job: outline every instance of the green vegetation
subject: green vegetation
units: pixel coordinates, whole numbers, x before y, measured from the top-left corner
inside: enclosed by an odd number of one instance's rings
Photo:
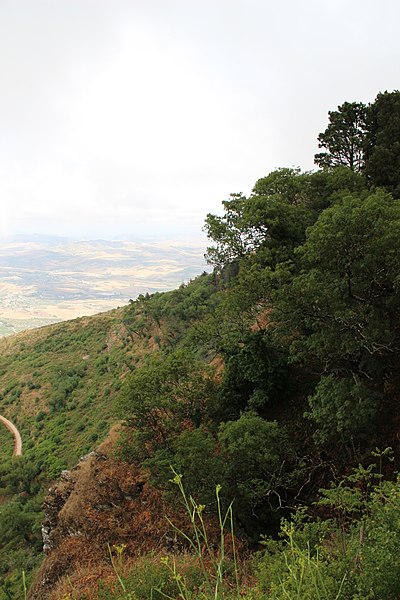
[[[328,151],[315,155],[315,161],[317,165],[324,169],[340,166],[345,166],[354,171],[361,172],[366,177],[369,187],[382,187],[391,192],[395,198],[399,197],[400,190],[399,179],[400,157],[400,96],[398,91],[390,92],[378,93],[376,100],[367,106],[362,103],[352,102],[346,102],[335,111],[329,111],[329,124],[326,130],[318,136],[319,147]]]
[[[134,440],[145,434],[145,427],[135,419],[131,407],[141,403],[144,371],[132,374],[126,385],[120,413],[128,419],[125,435],[131,454],[129,459],[143,461],[156,485],[166,484],[168,464],[184,472],[189,492],[206,499],[210,510],[215,510],[211,497],[215,484],[222,484],[226,502],[235,501],[236,527],[253,543],[265,532],[275,535],[281,517],[288,519],[293,505],[311,506],[317,487],[329,485],[333,474],[339,475],[360,464],[365,466],[374,447],[396,446],[397,429],[399,338],[400,206],[396,191],[400,178],[396,152],[400,138],[389,139],[388,124],[399,119],[399,92],[380,94],[371,106],[345,103],[336,113],[330,113],[330,124],[318,141],[329,152],[316,159],[322,170],[307,174],[295,169],[280,169],[257,181],[249,198],[237,193],[223,203],[224,215],[206,217],[206,232],[214,244],[208,250],[209,261],[216,267],[213,275],[216,291],[212,305],[190,327],[186,336],[171,348],[163,347],[165,369],[180,345],[204,361],[204,374],[210,357],[218,356],[222,366],[205,403],[197,377],[191,379],[192,400],[199,394],[197,421],[174,414],[163,437],[153,436],[145,457],[135,449]],[[286,597],[357,597],[365,597],[375,589],[349,592],[349,559],[329,589],[329,571],[325,576],[324,554],[314,555],[311,547],[299,547],[293,535],[290,539],[292,559],[307,564],[315,587],[321,581],[320,592],[287,587]],[[384,146],[391,175],[385,184],[371,173]],[[179,381],[173,383],[172,398],[178,397]],[[399,463],[398,455],[387,476],[393,475]],[[277,562],[288,567],[290,561],[280,557]],[[160,397],[154,404],[163,406]],[[329,527],[326,518],[321,527]]]
[[[220,541],[216,548],[211,542],[203,516],[205,507],[186,495],[181,475],[176,474],[171,483],[179,487],[191,525],[191,537],[171,524],[192,552],[160,557],[149,555],[139,558],[128,570],[124,562],[124,546],[114,546],[109,552],[116,579],[115,584],[109,585],[99,582],[95,597],[105,600],[118,599],[180,598],[184,600],[204,598],[234,598],[282,600],[296,598],[300,600],[360,600],[377,598],[395,600],[400,592],[398,573],[400,568],[399,556],[400,544],[399,516],[400,504],[400,480],[385,481],[380,470],[386,459],[392,460],[390,449],[381,452],[373,452],[379,463],[355,469],[351,474],[321,490],[319,500],[313,504],[314,517],[304,506],[282,521],[277,539],[264,536],[261,543],[263,548],[246,561],[238,559],[233,528],[232,504],[224,514],[221,507],[219,485],[216,490],[218,522]]]
[[[3,341],[0,363],[0,412],[18,424],[24,441],[24,458],[11,461],[2,446],[1,488],[6,502],[0,506],[0,526],[8,559],[0,551],[2,599],[12,596],[19,568],[31,569],[38,559],[41,494],[49,481],[104,439],[110,425],[122,418],[124,422],[118,453],[124,460],[145,468],[151,483],[176,502],[170,481],[170,466],[184,475],[186,498],[201,498],[206,505],[202,518],[233,512],[236,536],[251,550],[265,548],[245,564],[253,563],[251,585],[240,581],[242,595],[249,598],[349,599],[374,598],[387,599],[399,597],[399,456],[375,450],[397,446],[398,424],[400,337],[400,130],[400,92],[384,92],[370,106],[347,102],[329,115],[329,126],[317,139],[326,152],[315,157],[320,171],[303,173],[297,169],[279,169],[257,181],[249,197],[237,193],[223,203],[223,216],[207,215],[205,229],[211,241],[207,256],[214,269],[172,292],[142,295],[123,310],[50,327]],[[170,597],[210,597],[215,594],[205,590],[205,575],[193,562],[184,590],[178,577],[182,562],[158,565],[153,556],[140,559],[130,573],[119,573],[125,590],[103,586],[100,597],[148,597],[149,590],[160,588]],[[235,597],[235,589],[228,588],[223,597]],[[214,493],[217,485],[222,485],[221,500]],[[234,571],[239,575],[244,568],[243,560]],[[372,453],[380,462],[370,466]],[[144,579],[144,588],[134,587]]]
[[[111,423],[116,422],[110,402],[119,389],[120,379],[128,369],[126,365],[131,359],[134,350],[125,346],[121,317],[122,311],[115,311],[90,319],[80,319],[0,340],[0,413],[14,422],[20,430],[23,442],[23,457],[11,458],[14,443],[11,434],[1,425],[0,508],[0,529],[2,542],[0,553],[0,598],[16,598],[20,592],[22,568],[29,572],[39,563],[42,546],[41,531],[43,496],[51,480],[57,478],[62,470],[73,466],[81,456],[92,450],[107,434]],[[110,367],[107,371],[98,367],[105,356]]]
[[[359,467],[351,475],[323,490],[316,507],[327,507],[332,515],[328,518],[310,518],[304,509],[298,510],[291,520],[282,522],[279,541],[265,540],[265,552],[259,554],[256,563],[258,586],[264,597],[280,599],[289,597],[305,599],[320,598],[332,599],[337,598],[359,600],[367,598],[394,599],[399,596],[399,549],[400,539],[398,524],[400,504],[399,481],[384,481],[381,474],[376,472],[376,464],[366,468]]]
[[[169,481],[178,487],[190,524],[190,535],[185,533],[172,523],[172,527],[186,543],[191,551],[191,555],[185,556],[186,564],[174,556],[163,556],[157,565],[151,558],[138,562],[130,572],[128,577],[124,577],[123,560],[122,555],[125,548],[121,546],[115,548],[116,559],[110,549],[110,558],[122,595],[104,589],[100,582],[100,598],[161,598],[166,597],[187,599],[197,597],[207,597],[217,599],[226,598],[227,594],[235,598],[240,598],[241,594],[239,585],[237,555],[233,525],[232,503],[223,515],[220,497],[220,486],[216,487],[215,493],[218,517],[218,523],[220,543],[217,549],[214,548],[207,531],[207,527],[203,517],[204,505],[197,504],[192,495],[188,497],[182,483],[182,475],[177,473],[173,469],[174,477]]]

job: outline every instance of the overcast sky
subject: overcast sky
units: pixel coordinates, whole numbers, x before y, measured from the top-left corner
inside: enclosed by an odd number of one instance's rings
[[[391,0],[211,0],[0,0],[0,233],[42,232],[89,237],[160,235],[164,237],[200,235],[206,212],[221,212],[221,202],[233,192],[249,193],[256,180],[276,168],[290,165],[312,170],[317,134],[327,126],[327,112],[345,101],[373,101],[379,91],[400,89],[400,2]]]

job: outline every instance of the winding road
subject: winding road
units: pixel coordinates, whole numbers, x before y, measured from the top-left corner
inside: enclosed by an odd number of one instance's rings
[[[22,442],[20,434],[14,424],[4,417],[0,415],[0,422],[2,422],[5,426],[14,436],[14,448],[13,455],[16,456],[21,456],[22,454]]]

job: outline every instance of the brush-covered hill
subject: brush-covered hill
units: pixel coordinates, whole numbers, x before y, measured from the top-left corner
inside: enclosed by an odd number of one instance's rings
[[[75,464],[82,455],[90,451],[108,432],[111,423],[115,422],[110,400],[115,393],[127,368],[125,362],[128,353],[124,345],[121,320],[122,309],[94,317],[81,319],[26,332],[0,340],[0,412],[17,426],[22,436],[23,454],[22,458],[11,458],[13,447],[12,436],[5,428],[1,427],[1,492],[0,526],[2,541],[0,549],[1,579],[4,598],[18,597],[13,578],[19,583],[22,569],[30,570],[37,562],[42,548],[41,529],[43,495],[50,481],[60,475],[61,471]],[[110,359],[113,366],[113,376],[107,370]]]
[[[192,321],[200,314],[215,289],[212,277],[205,274],[188,285],[182,285],[177,291],[140,298],[129,306],[90,317],[86,317],[20,333],[0,340],[0,413],[17,425],[22,437],[23,457],[12,459],[13,437],[4,426],[0,428],[1,443],[0,448],[0,528],[2,540],[0,554],[0,598],[8,598],[8,589],[12,597],[17,597],[23,569],[30,571],[40,558],[43,543],[41,532],[43,517],[42,502],[50,481],[58,478],[62,471],[73,467],[81,457],[95,449],[107,436],[112,426],[121,420],[114,403],[126,378],[141,365],[148,355],[174,348],[184,336]]]

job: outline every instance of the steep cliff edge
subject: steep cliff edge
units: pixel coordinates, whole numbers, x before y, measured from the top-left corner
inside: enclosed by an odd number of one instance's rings
[[[112,453],[113,443],[108,441],[93,452],[82,458],[72,470],[63,472],[60,480],[49,488],[44,504],[45,516],[42,528],[45,558],[28,593],[29,600],[50,600],[62,597],[73,589],[79,598],[83,593],[88,598],[96,598],[97,583],[100,579],[106,583],[116,578],[110,562],[109,547],[125,544],[124,558],[128,562],[138,556],[150,551],[159,552],[177,549],[181,544],[165,515],[181,525],[186,521],[184,516],[166,504],[160,493],[150,486],[143,472],[117,460]]]

